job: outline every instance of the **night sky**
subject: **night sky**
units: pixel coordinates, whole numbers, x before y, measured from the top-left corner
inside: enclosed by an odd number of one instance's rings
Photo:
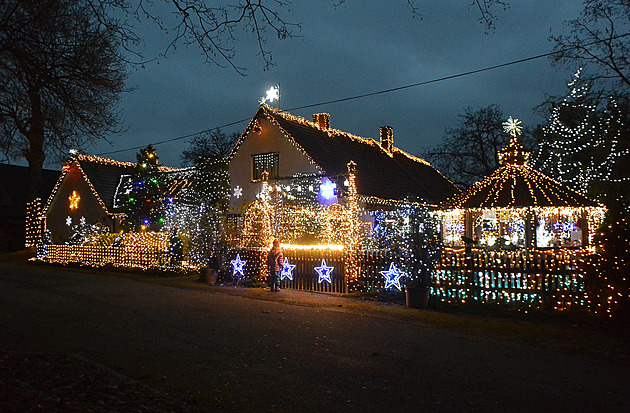
[[[404,0],[361,1],[349,0],[337,8],[334,0],[296,1],[284,13],[285,20],[302,24],[298,39],[276,40],[270,32],[267,46],[272,52],[275,65],[267,72],[257,52],[254,38],[244,33],[238,33],[236,64],[247,67],[246,77],[233,70],[206,63],[197,48],[181,46],[167,57],[131,70],[128,85],[133,91],[124,95],[122,101],[126,132],[118,137],[112,137],[113,145],[102,143],[93,146],[87,152],[123,161],[135,161],[136,149],[117,153],[112,152],[191,134],[254,116],[259,100],[270,86],[279,83],[281,88],[281,108],[311,120],[312,113],[325,112],[331,113],[331,127],[378,140],[379,125],[393,126],[395,146],[414,154],[441,141],[445,128],[455,126],[465,107],[479,108],[498,103],[505,114],[522,120],[527,128],[545,121],[533,112],[534,107],[543,102],[546,94],[564,95],[572,70],[553,68],[549,57],[468,76],[365,98],[300,110],[290,108],[354,96],[425,81],[492,66],[549,52],[553,47],[548,35],[565,32],[563,22],[577,17],[582,8],[581,1],[512,1],[508,11],[497,10],[496,29],[488,34],[477,20],[479,12],[463,0],[418,1],[423,19],[413,16]],[[145,58],[154,57],[165,50],[169,36],[141,26],[139,32],[146,40],[142,48]],[[180,166],[179,156],[188,141],[179,140],[156,147],[162,165]],[[247,122],[223,129],[226,133],[242,132]]]

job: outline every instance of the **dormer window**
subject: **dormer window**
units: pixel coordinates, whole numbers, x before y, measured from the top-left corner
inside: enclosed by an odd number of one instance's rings
[[[279,153],[275,152],[271,153],[258,154],[252,155],[252,163],[253,167],[252,180],[254,181],[258,181],[262,179],[262,173],[266,170],[269,174],[269,179],[279,178]]]

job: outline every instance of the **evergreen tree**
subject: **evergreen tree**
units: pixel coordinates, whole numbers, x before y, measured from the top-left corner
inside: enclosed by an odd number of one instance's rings
[[[630,191],[627,186],[630,181],[630,136],[627,124],[628,116],[627,108],[613,100],[591,95],[590,85],[582,79],[578,70],[569,86],[569,94],[558,103],[552,103],[548,125],[543,126],[538,148],[534,156],[534,163],[537,169],[573,188],[605,204],[610,208],[627,210]]]
[[[146,149],[141,149],[137,156],[137,164],[135,168],[135,173],[132,178],[132,184],[122,208],[126,215],[123,225],[124,229],[128,231],[137,231],[141,230],[152,231],[156,231],[160,230],[164,222],[164,203],[160,181],[159,182],[158,158],[152,145],[148,145]]]
[[[587,256],[583,262],[583,266],[586,276],[586,284],[590,299],[591,309],[604,317],[610,317],[625,324],[626,328],[630,329],[630,276],[630,222],[619,213],[612,212],[609,216],[607,225],[600,231],[595,240],[597,248],[597,254]]]
[[[193,247],[194,253],[199,261],[214,261],[207,264],[218,264],[216,260],[220,258],[221,252],[225,245],[225,219],[229,207],[230,191],[230,181],[227,161],[223,158],[197,158],[195,172],[195,189],[194,194],[199,210],[199,224],[193,240]]]

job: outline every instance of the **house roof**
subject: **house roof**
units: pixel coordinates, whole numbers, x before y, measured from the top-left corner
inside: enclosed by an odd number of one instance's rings
[[[357,165],[357,190],[360,196],[377,198],[387,200],[401,200],[408,196],[421,198],[426,203],[436,205],[460,191],[455,186],[426,161],[394,147],[389,153],[377,141],[330,128],[323,128],[317,123],[262,105],[237,143],[230,156],[234,154],[259,115],[264,115],[303,151],[324,174],[333,175],[347,172],[347,164],[353,160]]]
[[[72,163],[76,163],[82,171],[95,194],[103,204],[109,213],[112,213],[114,208],[114,197],[122,175],[129,175],[134,174],[136,164],[131,162],[122,162],[107,158],[98,157],[93,155],[73,154],[64,167],[61,175],[56,186],[51,195],[45,209],[47,210],[58,187]],[[179,170],[176,168],[158,166],[159,171],[167,172]]]
[[[492,174],[483,180],[475,184],[467,190],[441,204],[440,209],[481,209],[535,207],[602,207],[598,203],[556,181],[540,172],[533,169],[528,165],[529,153],[525,152],[514,136],[509,145],[499,153],[502,166]]]
[[[26,215],[26,204],[29,200],[29,174],[28,167],[15,165],[0,164],[0,218],[13,219],[23,219]],[[40,197],[45,198],[52,190],[60,174],[59,170],[42,169],[42,188]]]
[[[170,198],[174,200],[179,200],[190,203],[192,194],[190,190],[194,187],[195,181],[195,168],[175,169],[170,168],[173,170],[163,171],[158,177],[162,186],[162,195],[165,199]],[[113,197],[113,209],[120,209],[126,199],[125,191],[132,186],[133,178],[131,174],[127,173],[119,177],[119,183],[116,188]]]

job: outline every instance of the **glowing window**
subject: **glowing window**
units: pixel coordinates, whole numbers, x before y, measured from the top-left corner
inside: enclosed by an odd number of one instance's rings
[[[261,154],[252,155],[253,172],[252,179],[255,181],[262,179],[262,173],[266,170],[269,174],[269,178],[271,179],[279,177],[279,153],[267,153]]]

